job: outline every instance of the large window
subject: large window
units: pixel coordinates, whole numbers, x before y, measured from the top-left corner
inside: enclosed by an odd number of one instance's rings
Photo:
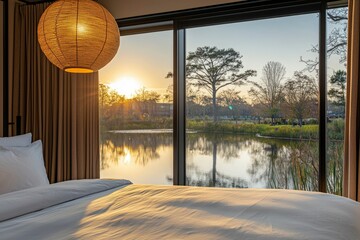
[[[120,51],[113,61],[100,72],[101,177],[126,178],[136,183],[163,184],[182,184],[196,186],[249,188],[277,188],[327,192],[342,195],[342,175],[345,104],[347,28],[347,8],[326,9],[323,1],[299,1],[295,7],[292,1],[273,2],[269,1],[247,1],[225,6],[159,15],[122,20],[126,33],[147,32],[121,37]]]
[[[160,184],[172,184],[173,146],[172,130],[173,126],[172,121],[173,112],[172,79],[168,72],[172,71],[172,42],[172,31],[157,32],[133,35],[121,37],[120,50],[112,62],[100,71],[100,132],[101,178],[125,178],[137,183]]]
[[[318,78],[315,72],[307,70],[301,59],[318,59],[318,53],[309,51],[310,47],[319,43],[318,14],[305,14],[301,15],[189,29],[186,31],[187,73],[187,138],[187,184],[204,186],[237,187],[283,188],[307,190],[318,190],[318,168],[319,164],[318,131]]]

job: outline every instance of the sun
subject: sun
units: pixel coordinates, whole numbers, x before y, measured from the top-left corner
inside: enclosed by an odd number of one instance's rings
[[[113,90],[114,90],[120,94],[120,95],[124,95],[126,98],[130,98],[134,96],[137,90],[138,91],[141,87],[141,86],[138,80],[133,77],[129,77],[128,76],[124,77],[121,77],[120,79],[109,84],[107,85]]]

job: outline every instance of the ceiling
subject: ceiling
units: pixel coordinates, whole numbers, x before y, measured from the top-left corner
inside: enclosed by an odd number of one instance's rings
[[[49,2],[52,0],[19,0],[19,1],[29,4],[34,4],[42,2]]]

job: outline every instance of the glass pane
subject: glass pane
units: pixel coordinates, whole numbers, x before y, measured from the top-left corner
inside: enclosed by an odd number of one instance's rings
[[[280,188],[306,190],[318,190],[318,167],[319,163],[318,142],[318,79],[317,72],[307,67],[308,59],[318,59],[318,52],[308,50],[319,43],[318,14],[301,15],[188,29],[186,35],[187,66],[186,70],[187,78],[187,150],[186,155],[187,185],[250,188]]]
[[[121,37],[119,52],[109,65],[100,71],[100,132],[101,178],[119,178],[130,179],[133,183],[160,184],[172,184],[173,160],[172,117],[173,113],[172,94],[172,80],[171,73],[168,77],[168,72],[172,71],[173,35],[172,30]]]
[[[328,57],[328,67],[327,71],[328,77],[328,109],[327,113],[328,121],[328,141],[327,164],[327,192],[335,194],[342,195],[343,181],[344,140],[346,89],[346,64],[347,42],[347,24],[348,8],[343,8],[329,9],[327,12],[328,18],[327,22],[328,30],[327,28],[328,37],[327,41]]]

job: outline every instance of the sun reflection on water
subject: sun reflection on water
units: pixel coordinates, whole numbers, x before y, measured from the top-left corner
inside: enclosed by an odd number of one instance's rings
[[[124,156],[122,158],[122,162],[126,165],[132,164],[131,163],[131,154],[130,150],[126,147],[124,147]]]

